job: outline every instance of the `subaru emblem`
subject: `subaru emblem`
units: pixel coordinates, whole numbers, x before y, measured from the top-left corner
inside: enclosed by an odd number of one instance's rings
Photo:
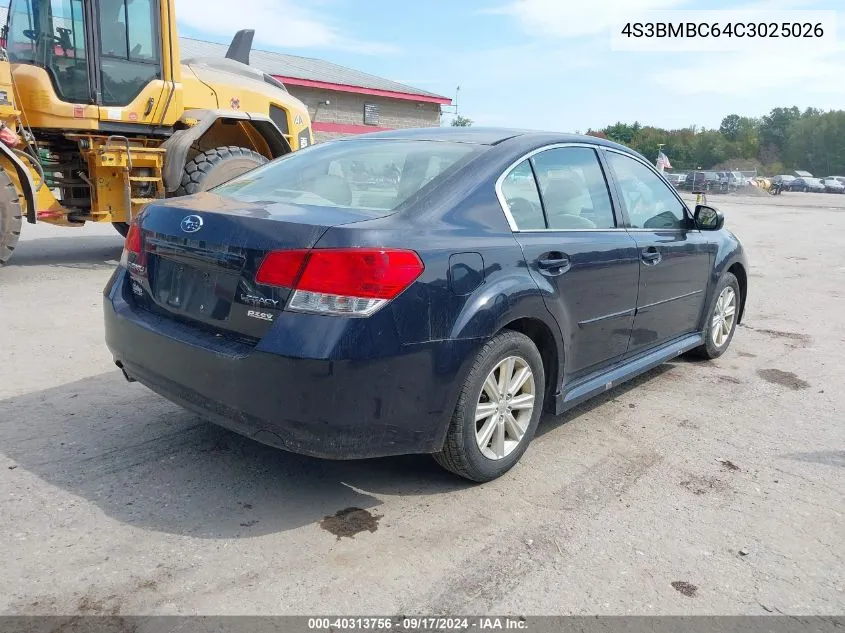
[[[188,233],[192,233],[197,231],[201,228],[203,224],[203,218],[197,215],[188,215],[182,219],[181,224],[181,228],[184,232]]]

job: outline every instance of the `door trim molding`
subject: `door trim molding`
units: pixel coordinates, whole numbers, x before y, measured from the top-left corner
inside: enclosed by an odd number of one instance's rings
[[[633,316],[637,313],[635,308],[630,309],[597,317],[577,322],[580,328],[586,325],[591,325],[598,322],[609,319],[618,317],[629,316]]]
[[[648,304],[646,305],[636,307],[636,314],[643,310],[653,307],[699,294],[704,292],[703,288],[699,290],[693,291],[688,293],[667,299]]]

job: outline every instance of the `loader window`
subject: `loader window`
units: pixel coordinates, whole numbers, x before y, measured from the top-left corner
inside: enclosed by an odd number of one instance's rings
[[[9,11],[8,51],[11,61],[35,65],[44,68],[49,74],[59,98],[65,101],[87,104],[90,94],[86,59],[84,18],[82,0],[16,0],[11,3]]]
[[[101,62],[103,105],[128,105],[150,81],[161,77],[158,38],[157,2],[153,0],[101,0],[100,6]]]

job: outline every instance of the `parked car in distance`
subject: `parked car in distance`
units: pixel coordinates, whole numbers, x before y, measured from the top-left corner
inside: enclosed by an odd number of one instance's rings
[[[731,182],[731,186],[736,188],[740,188],[746,186],[750,183],[750,178],[746,177],[741,173],[737,171],[732,171],[734,172],[729,172],[729,177]]]
[[[790,191],[790,185],[797,177],[790,175],[778,175],[772,178],[772,183],[778,186],[782,190]]]
[[[105,340],[123,374],[216,423],[273,446],[318,457],[344,459],[428,452],[446,469],[475,482],[501,476],[519,460],[533,436],[542,412],[560,413],[687,351],[711,359],[726,352],[744,312],[749,275],[743,248],[716,209],[700,204],[692,211],[644,157],[618,144],[588,136],[478,128],[430,128],[377,133],[324,143],[268,163],[207,192],[149,203],[131,224],[120,263],[104,290]],[[393,191],[360,189],[344,165],[354,160],[373,170],[388,161],[402,167]]]
[[[796,178],[789,183],[789,188],[791,191],[812,192],[825,192],[825,186],[819,178],[803,177],[799,178]]]
[[[721,172],[716,172],[719,174],[723,189],[738,189],[746,184],[744,177],[739,172],[723,171]]]
[[[679,188],[683,183],[685,178],[685,174],[667,173],[663,173],[664,176],[674,187]]]
[[[845,177],[838,177],[831,176],[821,179],[821,182],[824,186],[827,193],[845,193]]]
[[[723,179],[717,172],[709,171],[695,171],[687,174],[684,184],[684,188],[694,192],[716,190],[721,190],[723,187]]]

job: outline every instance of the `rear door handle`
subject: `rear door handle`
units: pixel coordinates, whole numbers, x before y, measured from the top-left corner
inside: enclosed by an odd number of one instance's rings
[[[641,252],[641,257],[643,262],[648,265],[654,265],[658,264],[662,260],[662,256],[658,249],[654,247],[648,247]]]
[[[537,265],[542,274],[550,276],[556,276],[567,272],[571,267],[571,260],[567,255],[559,253],[550,253],[548,257],[538,260]]]

